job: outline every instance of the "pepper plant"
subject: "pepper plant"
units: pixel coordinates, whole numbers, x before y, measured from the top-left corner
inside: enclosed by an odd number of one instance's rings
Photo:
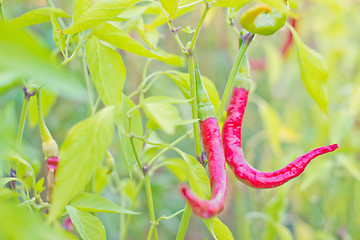
[[[301,25],[303,10],[296,0],[251,1],[197,0],[80,0],[39,3],[35,1],[20,1],[22,8],[17,8],[15,2],[0,0],[0,134],[0,173],[0,239],[197,239],[201,238],[228,239],[294,239],[298,234],[284,224],[283,216],[288,206],[285,194],[292,188],[277,187],[301,174],[313,158],[338,149],[337,134],[328,137],[326,132],[315,131],[311,134],[315,141],[301,142],[296,123],[292,125],[281,119],[271,93],[275,89],[280,92],[286,88],[299,108],[305,102],[296,96],[298,86],[303,88],[307,106],[321,116],[318,124],[332,118],[334,110],[329,111],[328,70],[325,59],[302,39],[296,29]],[[276,158],[284,160],[279,166],[289,165],[276,171],[268,173],[255,170],[245,161],[243,151],[250,156],[261,155],[261,164]],[[264,45],[263,50],[267,56],[269,83],[264,84],[251,64],[257,45]],[[228,67],[216,68],[216,61],[221,58],[214,47],[202,43],[203,39],[212,38],[216,40],[228,34],[226,49],[229,55]],[[292,61],[297,76],[291,86],[280,78],[273,64],[280,63],[284,66]],[[254,124],[242,122],[250,91],[253,95],[249,115],[253,115],[254,123],[260,123],[256,115],[260,116],[264,130],[253,131]],[[203,65],[205,51],[212,60],[207,63],[217,70],[215,75],[228,80],[209,79]],[[288,159],[320,146],[289,164]],[[247,188],[236,181],[231,170],[226,171],[225,161]],[[267,142],[259,153],[255,147],[263,137]],[[264,231],[255,231],[248,222],[256,221]],[[274,41],[281,35],[285,45],[275,48]],[[242,149],[241,129],[245,130],[246,148]],[[221,34],[211,33],[215,22],[220,26]],[[248,187],[273,189],[260,193]],[[327,154],[322,160],[328,162],[336,155]],[[292,186],[299,185],[301,181],[291,181]],[[267,204],[261,204],[261,199],[270,199]],[[310,185],[316,180],[305,178]],[[301,112],[303,122],[308,121]]]

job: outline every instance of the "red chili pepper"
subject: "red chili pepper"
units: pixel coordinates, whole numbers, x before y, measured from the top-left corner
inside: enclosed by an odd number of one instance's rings
[[[293,42],[293,37],[291,32],[288,28],[287,33],[287,37],[285,43],[282,48],[281,53],[283,57],[287,57],[286,56]],[[289,21],[290,25],[295,28],[296,26],[296,19],[292,18],[290,18]]]
[[[249,186],[256,188],[271,188],[279,186],[296,177],[302,173],[311,160],[318,156],[336,150],[339,146],[335,144],[315,149],[299,157],[285,167],[273,172],[261,172],[253,168],[246,162],[241,145],[241,130],[243,117],[247,103],[249,90],[235,85],[227,113],[227,117],[224,123],[222,134],[226,160],[229,166],[231,167],[238,179]]]
[[[215,216],[224,209],[225,198],[227,190],[227,181],[225,160],[220,131],[216,118],[216,113],[214,108],[202,83],[198,67],[196,61],[197,100],[198,102],[198,112],[200,120],[200,130],[203,146],[208,159],[208,163],[210,179],[210,182],[212,193],[210,200],[204,200],[193,194],[187,186],[181,186],[181,190],[184,196],[195,213],[203,218],[210,218]]]

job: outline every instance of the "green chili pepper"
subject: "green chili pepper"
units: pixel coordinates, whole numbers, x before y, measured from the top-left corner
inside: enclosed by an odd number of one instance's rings
[[[240,23],[246,30],[256,34],[268,36],[273,34],[284,26],[287,17],[285,13],[280,12],[273,8],[266,6],[258,6],[252,9],[251,9],[243,14],[240,19]]]

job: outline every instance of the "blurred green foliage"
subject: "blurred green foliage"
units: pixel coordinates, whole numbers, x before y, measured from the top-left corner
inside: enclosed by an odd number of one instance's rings
[[[360,19],[360,5],[357,0],[301,0],[296,14],[297,22],[296,30],[304,43],[322,55],[328,68],[328,78],[325,93],[328,97],[327,114],[316,103],[309,94],[302,80],[296,50],[293,46],[284,58],[281,54],[281,47],[284,43],[288,31],[286,27],[270,37],[256,36],[248,51],[248,56],[252,65],[253,86],[244,120],[243,141],[245,155],[250,163],[259,170],[272,171],[284,166],[298,156],[314,148],[338,142],[340,148],[333,154],[325,155],[314,160],[300,177],[279,188],[268,190],[257,190],[247,187],[235,179],[229,170],[229,187],[226,208],[218,217],[230,228],[235,239],[297,239],[301,240],[324,239],[360,239],[360,218],[360,194],[358,190],[360,178],[360,33],[357,29]],[[5,148],[15,142],[23,99],[22,87],[24,78],[27,85],[49,83],[44,87],[48,94],[47,124],[58,144],[62,145],[70,128],[90,115],[81,56],[62,68],[57,66],[63,59],[53,40],[53,32],[49,14],[49,21],[20,31],[1,27],[0,36],[0,158],[4,159]],[[135,179],[140,175],[135,172],[133,152],[122,152],[119,141],[127,141],[122,128],[130,128],[120,115],[115,121],[118,126],[120,140],[115,139],[109,150],[114,154],[117,174],[107,175],[100,168],[96,170],[96,189],[103,196],[124,208],[133,208],[142,215],[133,215],[126,239],[145,239],[150,228],[145,189],[135,192],[142,181],[131,181],[128,172],[132,171]],[[221,96],[238,48],[238,39],[226,22],[226,9],[214,7],[206,18],[197,43],[197,54],[202,74],[212,80]],[[150,175],[156,216],[169,216],[183,208],[184,204],[177,187],[181,179],[186,179],[186,167],[177,161],[179,156],[173,150],[160,157],[169,161],[166,168],[159,168]],[[156,33],[138,31],[140,24],[126,15],[131,21],[124,27],[141,45],[160,46],[167,52],[155,56],[147,54],[162,61],[151,60],[147,73],[172,70],[186,72],[185,68],[165,65],[166,60],[181,66],[181,61],[174,55],[169,59],[167,53],[182,55],[167,26],[159,24],[163,21],[150,15],[141,20],[154,27],[159,26]],[[0,188],[0,225],[10,227],[20,219],[25,227],[18,232],[29,235],[34,231],[50,236],[54,230],[62,236],[64,231],[47,228],[43,219],[25,214],[15,203],[19,197],[4,188]],[[40,137],[36,125],[37,119],[36,108],[30,105],[29,120],[26,124],[21,152],[31,164],[38,180],[45,176],[45,163],[42,158]],[[125,51],[120,50],[126,69],[125,95],[129,95],[139,87],[147,59],[129,52],[114,44]],[[162,96],[182,99],[182,94],[175,80],[170,75],[176,72],[160,75],[147,91],[145,97]],[[31,10],[47,6],[45,1],[3,0],[4,12],[7,19],[11,20]],[[105,228],[107,239],[118,239],[127,215],[120,214],[97,213]],[[171,122],[170,127],[152,133],[149,141],[168,143],[180,136],[191,127],[187,124],[182,125]],[[158,225],[159,239],[175,239],[182,214],[168,220],[162,220]],[[201,239],[212,237],[199,217],[192,216],[185,239]],[[186,14],[173,21],[174,26],[189,26],[193,29],[202,11],[199,7],[192,12]],[[178,122],[191,118],[191,107],[185,104],[166,105]],[[28,166],[19,163],[18,178],[26,184],[30,185]],[[193,139],[188,138],[176,146],[184,152],[194,153]],[[69,15],[72,11],[72,1],[68,0],[54,2],[57,8],[62,9]],[[152,159],[160,149],[146,144],[143,159]],[[8,161],[0,161],[0,177],[9,177],[10,167]],[[86,213],[68,206],[71,215],[85,215],[95,226],[98,222]],[[159,107],[149,102],[145,114]],[[180,38],[189,39],[188,33],[179,31]],[[157,124],[170,119],[158,117],[154,120]],[[122,107],[128,111],[134,106],[128,100],[127,105]],[[70,27],[72,19],[62,18],[65,24]],[[138,115],[135,125],[141,128],[141,120]],[[141,149],[142,142],[135,139],[137,149]],[[101,46],[108,51],[116,52],[107,46]],[[134,96],[133,101],[137,104],[140,100]],[[124,155],[131,159],[125,164]],[[12,237],[0,235],[6,240]],[[238,27],[239,13],[235,22]],[[82,129],[86,133],[92,133],[87,129]],[[143,118],[144,129],[147,123]],[[3,199],[11,201],[4,204]]]

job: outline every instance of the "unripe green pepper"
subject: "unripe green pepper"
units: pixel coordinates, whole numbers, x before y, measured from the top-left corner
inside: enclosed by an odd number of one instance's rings
[[[266,6],[258,6],[252,9],[251,9],[243,14],[240,19],[240,24],[248,31],[256,34],[263,35],[268,36],[266,35],[271,35],[283,27],[286,21],[286,17],[287,17],[286,13],[280,12],[273,8]]]

